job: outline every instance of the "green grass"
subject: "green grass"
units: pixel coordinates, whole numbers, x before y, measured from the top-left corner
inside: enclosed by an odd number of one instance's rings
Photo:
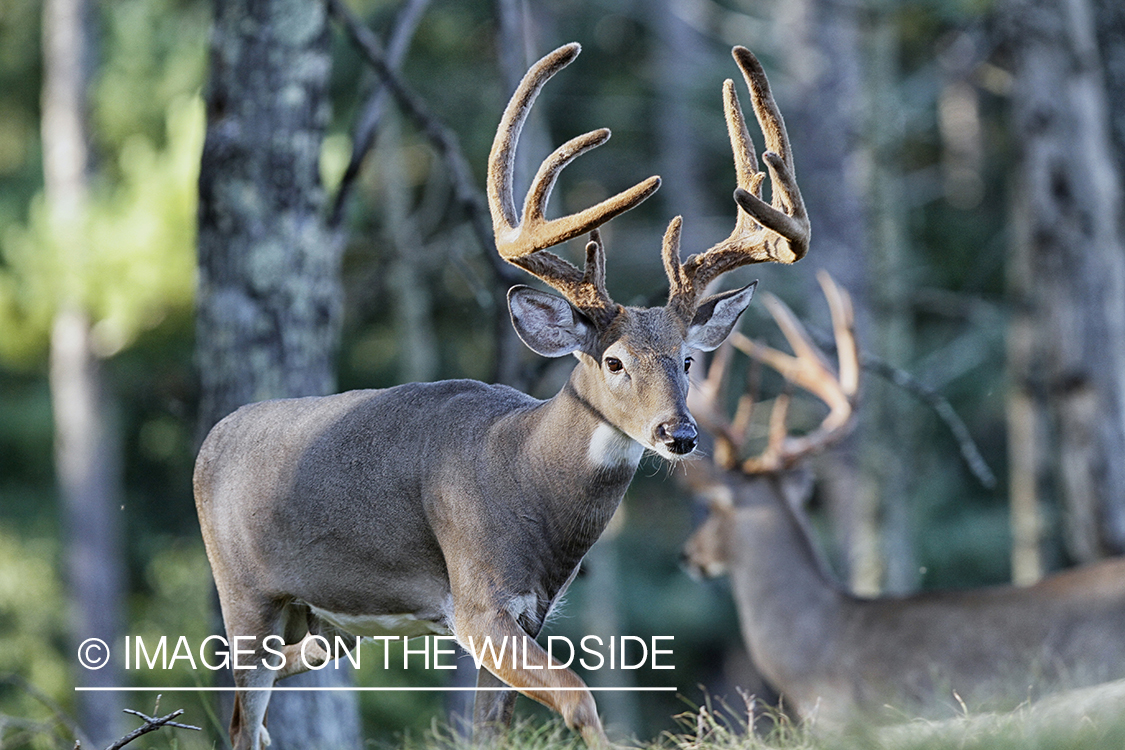
[[[857,723],[838,731],[795,722],[772,708],[763,708],[747,698],[745,706],[704,705],[677,717],[679,728],[648,741],[614,739],[617,747],[638,750],[1122,750],[1125,746],[1125,683],[1108,690],[1094,689],[1064,694],[1033,704],[1025,704],[1010,712],[969,714],[943,721],[911,721],[891,726]],[[496,745],[496,750],[583,750],[582,741],[559,720],[545,721],[518,720],[509,735]],[[480,750],[448,727],[435,722],[429,731],[392,746],[397,750]]]
[[[941,721],[912,720],[891,726],[857,722],[841,730],[795,722],[775,709],[759,705],[751,698],[745,698],[743,706],[715,705],[710,701],[676,717],[678,728],[647,740],[613,738],[616,750],[1122,750],[1125,746],[1125,681],[1058,695],[1002,713],[971,713]],[[486,750],[586,750],[579,736],[567,729],[560,719],[547,720],[525,717],[517,719],[510,733]],[[425,731],[409,731],[392,741],[367,740],[365,750],[483,750],[468,739],[468,734],[435,719]],[[53,722],[0,722],[0,748],[64,749],[74,746]],[[184,747],[222,747],[197,733],[163,729],[133,743],[128,747],[177,750]]]

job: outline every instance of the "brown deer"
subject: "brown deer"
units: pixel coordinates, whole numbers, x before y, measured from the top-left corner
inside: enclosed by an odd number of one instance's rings
[[[711,576],[729,573],[746,648],[758,669],[799,716],[836,724],[871,714],[889,704],[901,711],[888,716],[902,718],[914,711],[934,713],[962,698],[977,707],[995,701],[1018,703],[1034,690],[1089,684],[1125,676],[1125,559],[1115,559],[1059,573],[1026,588],[1003,586],[960,591],[935,591],[900,597],[856,598],[839,587],[821,562],[799,506],[812,488],[800,464],[848,432],[853,419],[859,368],[848,297],[823,275],[836,337],[840,369],[835,374],[794,316],[776,298],[765,301],[798,356],[791,356],[750,341],[736,333],[714,359],[706,380],[689,401],[696,416],[716,436],[715,462],[690,461],[686,470],[695,492],[709,500],[709,516],[687,542],[683,553],[691,571]],[[829,405],[829,414],[818,428],[804,437],[789,437],[785,426],[786,398],[781,399],[770,416],[769,445],[762,455],[740,459],[749,413],[745,400],[732,421],[724,418],[717,402],[732,344]]]
[[[679,252],[680,219],[670,222],[661,254],[672,289],[665,307],[622,307],[605,290],[603,249],[595,228],[646,199],[660,184],[656,176],[577,214],[547,221],[542,214],[559,172],[577,156],[607,141],[609,130],[598,130],[570,140],[543,161],[519,214],[512,198],[513,159],[519,135],[534,100],[548,79],[576,58],[580,47],[573,43],[548,54],[528,71],[502,116],[489,159],[487,189],[499,254],[561,292],[562,298],[519,285],[508,292],[512,322],[525,344],[545,357],[573,354],[578,361],[566,385],[544,402],[507,387],[460,380],[258,403],[243,407],[216,425],[202,445],[194,475],[196,505],[229,639],[241,638],[242,664],[272,659],[266,637],[284,637],[280,669],[236,669],[236,696],[230,731],[235,750],[255,750],[269,741],[263,723],[274,680],[309,668],[300,654],[316,653],[313,667],[330,658],[314,635],[336,629],[356,635],[453,634],[464,647],[536,635],[622,498],[646,449],[674,462],[695,450],[698,431],[686,404],[691,351],[717,348],[749,303],[754,285],[706,297],[703,290],[719,275],[743,265],[765,261],[794,262],[806,254],[809,230],[785,129],[761,66],[747,49],[734,48],[768,147],[762,157],[771,176],[772,203],[762,199],[763,180],[732,81],[724,83],[725,112],[736,164],[738,217],[731,237],[681,263]],[[548,653],[531,639],[518,667],[485,650],[473,719],[476,730],[497,731],[509,723],[517,690],[557,711],[591,745],[605,740],[593,698],[580,678],[568,669],[548,668]],[[545,250],[589,231],[584,271]]]

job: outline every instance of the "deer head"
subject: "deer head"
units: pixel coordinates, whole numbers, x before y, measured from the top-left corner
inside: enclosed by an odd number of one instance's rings
[[[603,128],[569,140],[544,160],[533,180],[520,215],[516,211],[512,187],[515,151],[533,102],[547,81],[577,57],[581,47],[574,43],[555,50],[532,67],[512,97],[499,126],[489,158],[488,194],[497,248],[502,258],[544,281],[563,296],[557,296],[519,285],[510,290],[508,298],[513,325],[528,348],[550,358],[574,353],[580,364],[571,380],[579,397],[631,440],[669,459],[692,453],[697,443],[697,429],[685,403],[692,350],[712,351],[721,344],[751,300],[755,284],[705,297],[706,287],[720,275],[739,266],[766,261],[792,263],[806,255],[810,228],[794,175],[792,155],[784,125],[759,62],[746,48],[736,47],[733,54],[750,89],[755,115],[764,131],[767,149],[763,156],[773,187],[772,204],[762,200],[762,187],[766,174],[760,170],[732,80],[724,83],[724,106],[737,174],[736,203],[740,208],[733,233],[725,240],[681,263],[679,244],[682,219],[673,218],[665,235],[662,254],[670,285],[669,301],[661,308],[626,307],[613,302],[605,287],[605,251],[596,228],[648,198],[661,184],[656,176],[576,214],[549,220],[543,216],[550,193],[562,169],[581,154],[606,142],[611,133]],[[590,232],[583,271],[545,249]]]

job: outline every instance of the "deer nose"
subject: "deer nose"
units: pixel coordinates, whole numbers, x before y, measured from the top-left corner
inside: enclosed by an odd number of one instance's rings
[[[692,422],[678,419],[657,425],[656,432],[656,441],[664,445],[672,453],[678,455],[685,455],[691,453],[697,445],[698,433],[696,427]]]

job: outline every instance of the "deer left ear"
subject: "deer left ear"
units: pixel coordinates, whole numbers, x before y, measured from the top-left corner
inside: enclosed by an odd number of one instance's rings
[[[690,347],[704,351],[714,350],[727,338],[741,314],[747,309],[752,297],[758,281],[753,282],[742,288],[710,296],[700,303],[688,330],[686,343]]]

